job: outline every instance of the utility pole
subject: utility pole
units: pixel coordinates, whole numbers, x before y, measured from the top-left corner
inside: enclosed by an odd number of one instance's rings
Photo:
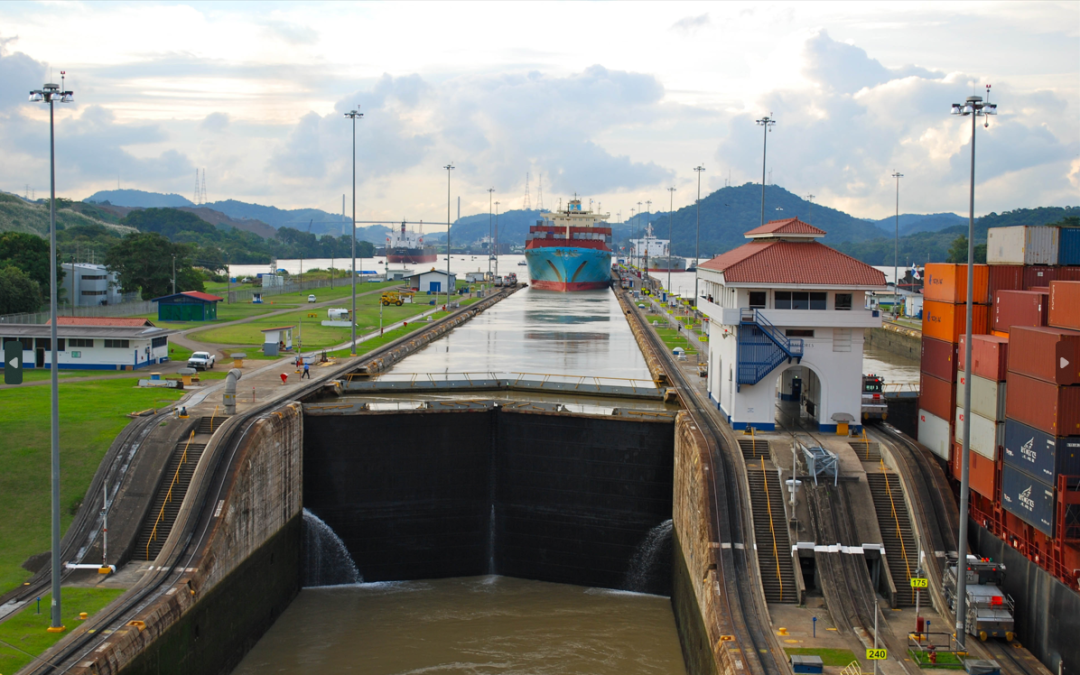
[[[447,171],[448,176],[447,209],[447,277],[446,281],[447,287],[447,298],[446,309],[449,310],[450,298],[451,291],[450,286],[451,241],[450,236],[451,223],[450,216],[451,201],[450,186],[450,172],[455,168],[452,162],[444,167]]]
[[[642,208],[642,202],[637,202],[637,211],[639,218],[643,212]],[[641,252],[637,252],[639,253],[637,257],[639,267],[642,263],[642,257]],[[634,230],[636,234],[637,226],[636,223]]]
[[[693,265],[695,269],[695,277],[693,306],[696,308],[698,295],[698,275],[696,271],[700,257],[700,207],[701,199],[700,195],[701,181],[701,176],[705,169],[701,164],[693,169],[698,174],[697,199],[697,224],[696,228],[697,232],[696,237],[695,256]]]
[[[363,114],[358,111],[360,106],[358,104],[357,109],[347,112],[344,116],[351,119],[352,123],[352,215],[351,238],[351,259],[352,309],[350,317],[351,329],[351,356],[356,356],[356,228],[356,142],[355,129],[356,119],[363,119]]]
[[[172,256],[172,294],[175,295],[176,293],[176,256],[174,253]]]
[[[893,176],[896,180],[896,201],[895,224],[894,255],[894,314],[898,315],[897,308],[897,302],[899,298],[898,256],[898,219],[899,179],[904,175],[894,170]]]
[[[492,202],[494,189],[493,187],[488,189],[489,195],[489,231],[488,270],[488,276],[490,277],[492,272],[491,257],[493,253],[494,235],[492,220]]]
[[[673,196],[675,191],[675,187],[669,187],[668,190],[670,194],[669,209],[669,232],[668,255],[669,260],[667,264],[668,268],[667,291],[670,296],[671,291],[671,261],[670,259],[673,254],[671,249],[672,231],[673,205]]]
[[[761,220],[760,224],[764,226],[765,198],[766,170],[767,135],[771,128],[777,122],[768,115],[756,121],[757,124],[763,127],[763,162],[762,185],[761,208]]]
[[[499,225],[498,223],[500,202],[495,202],[495,247],[496,251],[495,256],[495,276],[498,276],[498,267],[499,259],[498,261],[499,243]]]

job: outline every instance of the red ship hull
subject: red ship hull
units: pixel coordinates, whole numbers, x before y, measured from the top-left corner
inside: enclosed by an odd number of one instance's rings
[[[400,253],[388,253],[387,260],[390,263],[396,263],[417,264],[422,263],[435,262],[438,258],[437,254],[433,253],[404,254]]]
[[[611,284],[607,281],[581,282],[572,283],[540,280],[533,280],[531,283],[532,288],[539,290],[546,290],[562,292],[569,292],[589,290],[605,289]]]

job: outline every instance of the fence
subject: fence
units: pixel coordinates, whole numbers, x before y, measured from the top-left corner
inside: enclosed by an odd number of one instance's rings
[[[157,313],[157,303],[153,301],[139,301],[133,302],[99,306],[83,306],[58,308],[58,316],[101,317],[122,317]],[[48,322],[51,314],[47,311],[43,312],[24,314],[15,314],[0,316],[0,323],[17,324],[43,324]]]
[[[289,282],[280,286],[250,290],[227,291],[229,304],[240,302],[250,302],[256,293],[261,294],[263,298],[291,293],[308,291],[309,292],[322,288],[331,288],[331,280],[327,279],[305,281],[301,284],[294,282]],[[361,278],[358,274],[357,281],[358,285],[369,282],[382,281],[382,276],[366,275]],[[341,278],[333,279],[333,287],[338,288],[351,284],[348,276]]]

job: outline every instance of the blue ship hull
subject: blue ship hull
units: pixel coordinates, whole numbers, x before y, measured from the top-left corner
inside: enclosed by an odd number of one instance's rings
[[[533,288],[566,292],[606,288],[610,285],[612,252],[598,249],[573,247],[540,247],[526,250],[525,255]]]

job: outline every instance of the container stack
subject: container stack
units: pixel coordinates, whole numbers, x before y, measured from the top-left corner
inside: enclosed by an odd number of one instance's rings
[[[969,485],[971,490],[992,501],[998,493],[998,477],[1000,472],[1001,448],[1004,444],[1006,395],[1009,339],[994,335],[972,335],[972,373],[969,451]],[[963,408],[966,364],[965,336],[961,336],[958,348],[958,373],[956,387],[956,405],[954,419],[954,443],[950,466],[952,475],[959,481],[961,474],[961,467],[964,412]]]
[[[955,431],[960,338],[966,331],[967,264],[928,263],[925,268],[922,335],[918,440],[946,463],[951,459]],[[975,264],[973,282],[973,310],[972,333],[981,335],[989,333],[990,310],[989,299],[989,266]]]

